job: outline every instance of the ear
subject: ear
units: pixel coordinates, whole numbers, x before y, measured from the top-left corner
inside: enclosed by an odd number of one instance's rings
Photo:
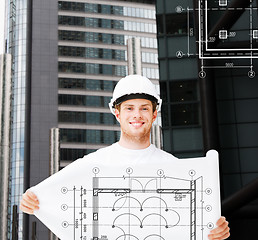
[[[156,109],[153,114],[152,124],[156,119],[158,114]]]
[[[120,113],[117,108],[116,110],[115,108],[115,116],[118,122],[120,123]]]

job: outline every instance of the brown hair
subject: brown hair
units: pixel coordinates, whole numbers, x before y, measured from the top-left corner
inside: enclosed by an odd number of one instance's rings
[[[153,110],[153,114],[157,108],[157,102],[155,102],[151,101]],[[121,107],[122,102],[120,103],[115,105],[115,109],[117,109],[120,113]]]

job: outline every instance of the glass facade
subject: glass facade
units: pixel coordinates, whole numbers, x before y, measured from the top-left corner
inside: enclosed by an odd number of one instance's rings
[[[75,31],[59,30],[59,40],[71,41],[75,41],[89,43],[101,43],[110,44],[123,45],[125,44],[125,40],[123,35],[115,34],[109,33],[111,34],[106,33],[102,33],[88,32]]]
[[[116,125],[119,125],[115,118],[110,114],[109,113],[83,112],[62,111],[59,111],[58,115],[58,119],[60,123],[64,122],[77,123],[96,124]]]
[[[158,64],[158,54],[156,53],[142,52],[142,62],[147,63],[153,63]]]
[[[13,219],[13,209],[20,204],[20,198],[24,191],[24,161],[25,133],[25,126],[26,82],[27,77],[26,66],[27,51],[26,44],[28,39],[27,32],[27,0],[22,1],[7,1],[6,8],[7,19],[9,20],[7,24],[7,45],[6,52],[12,54],[12,82],[13,86],[12,93],[13,99],[12,104],[11,141],[10,152],[11,156],[9,186],[9,196],[8,219],[8,239],[12,239],[11,235],[12,229],[12,221],[18,221],[18,226],[17,239],[23,239],[22,230],[23,232],[23,215],[19,209],[17,208],[19,219]]]
[[[58,20],[59,25],[78,26],[82,26],[88,28],[99,28],[110,29],[121,30],[132,31],[141,32],[156,33],[156,24],[147,23],[143,23],[130,21],[114,20],[110,19],[94,18],[66,16],[60,16],[59,15]]]
[[[82,12],[89,13],[96,13],[112,15],[129,16],[129,17],[144,18],[155,19],[155,14],[156,14],[155,10],[151,9],[147,9],[142,7],[137,8],[133,7],[115,6],[111,5],[99,4],[86,3],[70,2],[59,1],[59,10],[68,11]]]
[[[60,89],[62,88],[67,89],[65,88],[74,89],[83,90],[81,89],[88,90],[97,91],[104,90],[102,91],[112,92],[117,82],[113,81],[96,80],[92,79],[85,79],[67,78],[59,78],[59,85],[58,85]]]
[[[171,122],[167,121],[168,117],[164,118],[163,126],[165,127],[195,125],[200,125],[201,121],[199,111],[199,102],[197,84],[197,80],[190,80],[186,81],[174,81],[168,83],[168,91],[166,91],[167,88],[167,84],[163,82],[161,84],[161,88],[163,99],[165,103],[164,108],[166,109],[164,115],[167,115],[168,111],[168,107],[170,108]],[[167,96],[168,92],[170,96]]]
[[[142,68],[142,74],[148,78],[160,79],[159,78],[159,73],[158,69],[154,68],[144,68],[146,67]]]
[[[61,129],[60,135],[61,134],[62,143],[67,143],[71,142],[76,143],[98,144],[102,144],[104,143],[109,145],[119,140],[120,134],[120,132],[118,131],[95,130],[90,130],[74,129]]]
[[[157,27],[159,47],[160,86],[161,96],[163,100],[162,113],[162,120],[164,143],[164,149],[179,157],[198,156],[203,156],[203,150],[202,127],[200,100],[198,75],[197,66],[198,59],[194,58],[176,58],[177,49],[183,49],[187,41],[187,13],[176,13],[176,3],[172,4],[174,6],[167,9],[159,7],[168,1],[161,1],[157,3]],[[188,17],[192,19],[193,17],[191,12]],[[194,22],[191,21],[191,28]],[[193,3],[189,3],[190,8]]]
[[[83,157],[84,156],[97,150],[93,149],[61,149],[60,152],[60,160],[63,161],[73,161]]]
[[[108,49],[96,48],[92,48],[86,47],[88,48],[80,47],[60,46],[59,49],[59,53],[58,51],[59,56],[65,56],[91,58],[110,59],[117,60],[121,60],[125,61],[126,59],[126,51],[124,50]]]
[[[157,39],[155,38],[146,37],[134,35],[125,35],[113,34],[101,33],[87,32],[75,31],[59,30],[59,40],[84,42],[89,43],[104,43],[108,44],[125,45],[128,38],[137,37],[141,39],[141,46],[145,48],[152,48],[156,49],[157,47]]]
[[[63,105],[80,106],[99,107],[106,107],[110,101],[111,97],[97,96],[72,95],[64,94],[59,94],[58,101],[59,105]]]
[[[127,74],[128,70],[127,71],[127,66],[112,65],[104,64],[87,63],[67,62],[59,62],[58,66],[59,72],[78,73],[97,74],[111,75],[120,76],[124,76]]]

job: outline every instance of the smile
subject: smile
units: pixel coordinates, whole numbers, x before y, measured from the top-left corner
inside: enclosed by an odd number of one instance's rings
[[[130,123],[132,126],[138,128],[136,127],[140,127],[145,123],[143,122],[130,122]]]

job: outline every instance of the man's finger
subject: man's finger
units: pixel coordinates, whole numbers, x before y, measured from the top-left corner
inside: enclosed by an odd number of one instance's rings
[[[39,205],[39,201],[32,197],[33,196],[26,193],[24,194],[23,195],[22,201],[24,202],[24,205],[29,205],[27,206],[31,205],[34,206],[34,207]]]
[[[230,235],[229,231],[228,233],[221,237],[217,238],[210,238],[208,239],[217,240],[222,240],[227,239]]]
[[[36,195],[31,191],[29,190],[27,190],[25,194],[31,199],[35,201],[38,201],[38,199]]]
[[[226,223],[226,218],[222,216],[223,217],[220,217],[216,224],[218,226],[222,225],[225,221]]]
[[[209,239],[226,239],[224,238],[228,233],[229,235],[229,232],[230,228],[228,227],[226,227],[223,231],[219,232],[214,234],[214,233],[209,235],[209,237],[208,235]]]
[[[222,225],[220,221],[220,225],[217,226],[219,227],[217,227],[210,232],[212,234],[216,234],[222,232],[226,229],[228,228],[228,223],[226,220],[224,223],[223,221]]]
[[[20,210],[24,212],[24,213],[33,214],[34,213],[34,209],[30,208],[22,203],[20,205]],[[39,209],[37,206],[35,209]]]
[[[20,204],[23,206],[25,206],[31,209],[37,209],[39,208],[38,204],[39,205],[37,202],[33,202],[32,200],[32,203],[29,199],[27,202],[27,200],[23,198],[24,199],[22,199]]]

